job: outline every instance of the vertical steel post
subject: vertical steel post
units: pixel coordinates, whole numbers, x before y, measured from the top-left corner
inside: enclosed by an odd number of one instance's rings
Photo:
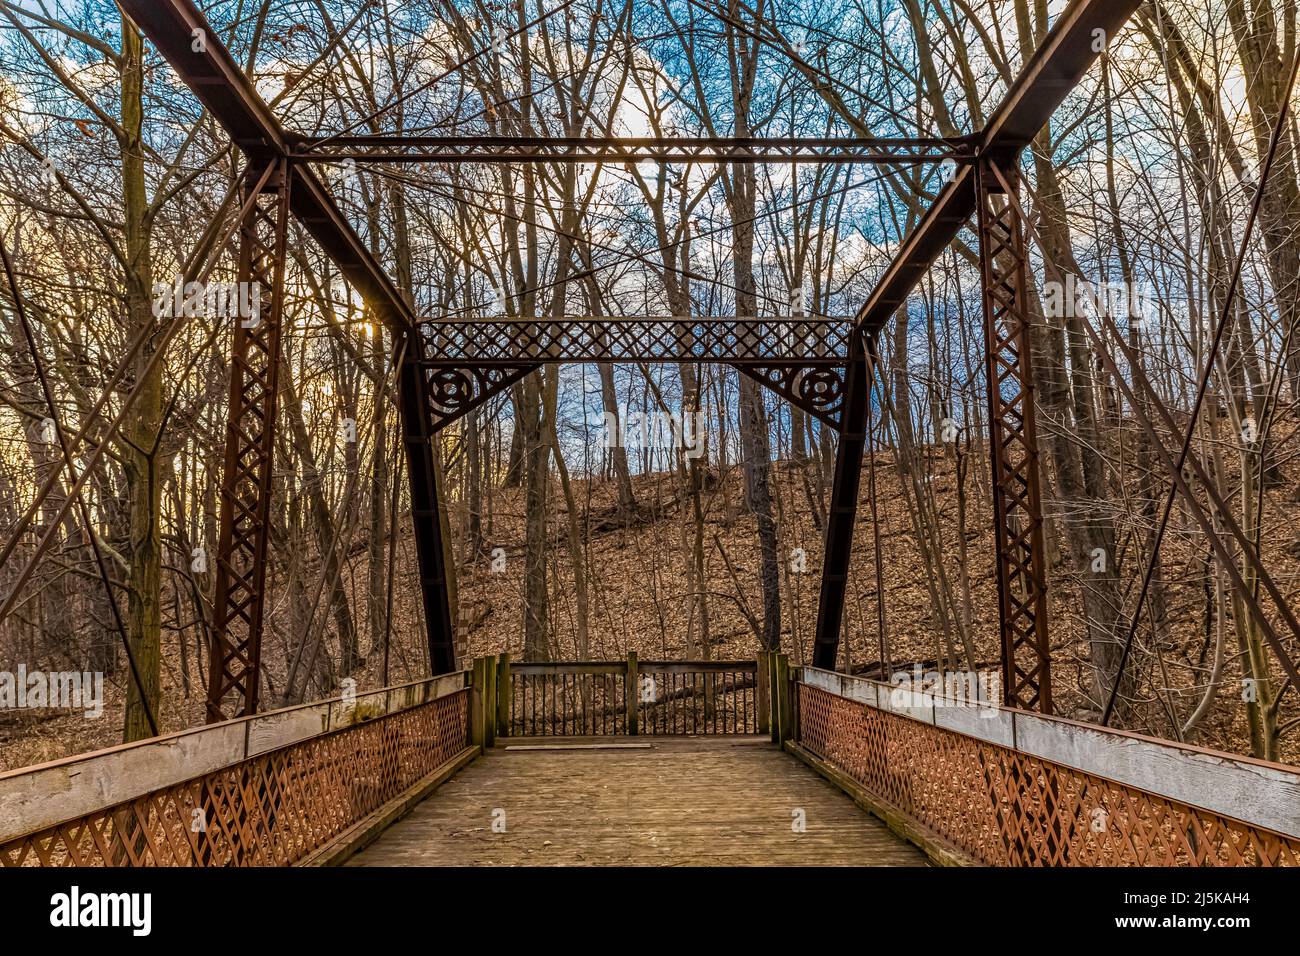
[[[1020,186],[1016,161],[1002,163],[983,157],[977,167],[977,212],[986,344],[986,366],[1001,635],[1003,697],[1006,705],[1052,712],[1044,552],[1032,360],[1027,309],[1027,257],[1019,203],[1012,201]]]
[[[454,631],[449,602],[435,459],[437,437],[432,425],[433,409],[430,402],[427,378],[422,365],[424,344],[417,330],[395,334],[395,353],[400,356],[398,383],[403,439],[411,497],[412,517],[428,643],[431,673],[435,675],[454,671],[457,665],[454,643]]]
[[[866,433],[866,411],[869,398],[869,372],[866,365],[862,332],[855,332],[851,338],[849,360],[845,373],[845,397],[841,420],[830,506],[828,511],[820,595],[812,666],[829,670],[834,670],[839,645],[858,499]]]
[[[260,656],[265,596],[266,561],[279,372],[290,179],[287,160],[278,160],[264,187],[252,197],[266,166],[245,171],[245,196],[254,198],[241,225],[237,279],[241,291],[235,302],[257,303],[254,315],[231,309],[234,330],[216,562],[216,583],[206,716],[210,723],[256,712],[260,678]]]

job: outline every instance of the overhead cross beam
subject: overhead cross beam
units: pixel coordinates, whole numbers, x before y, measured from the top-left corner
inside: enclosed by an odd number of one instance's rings
[[[439,429],[470,411],[541,364],[584,362],[719,363],[731,365],[833,428],[839,429],[845,400],[845,371],[850,362],[852,326],[848,319],[815,319],[796,316],[766,318],[693,316],[687,317],[546,317],[430,320],[420,323],[431,381],[430,395]]]
[[[798,137],[623,137],[433,136],[395,134],[328,137],[302,140],[293,147],[293,158],[304,160],[403,163],[459,163],[578,162],[632,163],[648,161],[678,164],[695,163],[771,163],[915,165],[968,162],[974,157],[974,143],[970,138]]]
[[[420,324],[432,366],[514,363],[531,360],[549,362],[721,362],[731,364],[764,364],[781,360],[796,360],[812,366],[844,364],[848,356],[852,325],[848,319],[818,319],[787,316],[760,318],[726,316],[652,317],[565,317],[559,318],[538,317],[430,320]]]

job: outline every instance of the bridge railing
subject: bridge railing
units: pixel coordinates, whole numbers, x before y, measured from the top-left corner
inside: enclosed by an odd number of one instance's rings
[[[498,701],[497,730],[502,736],[521,737],[545,736],[722,735],[767,734],[769,689],[766,656],[752,661],[639,661],[634,653],[621,661],[522,663],[510,661],[508,655],[488,660],[495,661]]]
[[[924,694],[882,682],[804,667],[792,669],[787,688],[778,691],[778,708],[791,712],[780,724],[788,747],[892,825],[943,860],[997,865],[1140,866],[1300,866],[1300,772],[1295,768],[999,706],[988,706],[941,694]]]
[[[472,753],[470,733],[470,691],[465,672],[237,719],[0,774],[0,866],[213,866],[288,865],[303,862],[424,781],[437,777]]]

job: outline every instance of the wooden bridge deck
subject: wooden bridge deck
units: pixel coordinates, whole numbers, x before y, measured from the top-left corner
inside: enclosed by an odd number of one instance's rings
[[[348,865],[926,865],[927,858],[809,768],[774,747],[767,738],[621,738],[617,741],[519,740],[497,747],[467,766],[350,861]],[[806,828],[802,833],[791,827],[801,809]],[[494,819],[504,824],[504,832],[494,832]]]

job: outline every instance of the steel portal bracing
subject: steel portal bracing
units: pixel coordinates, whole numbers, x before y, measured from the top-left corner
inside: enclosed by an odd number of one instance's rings
[[[832,668],[837,652],[860,477],[870,365],[863,359],[867,341],[906,301],[915,285],[978,208],[989,346],[994,469],[998,477],[999,589],[1008,703],[1047,710],[1050,703],[1033,412],[1032,373],[1023,339],[1024,231],[1018,202],[998,203],[989,175],[996,169],[1007,183],[1016,183],[1018,157],[1138,5],[1138,0],[1075,0],[1062,12],[981,132],[951,141],[882,139],[540,140],[534,138],[329,136],[311,139],[287,134],[192,0],[119,0],[122,7],[242,150],[251,168],[284,164],[275,209],[291,211],[392,331],[399,350],[399,394],[431,659],[435,673],[454,667],[441,537],[433,437],[437,429],[489,395],[550,361],[584,361],[604,353],[596,328],[574,328],[571,341],[544,330],[528,345],[536,354],[479,356],[463,348],[469,325],[430,332],[337,208],[310,165],[316,161],[433,162],[877,162],[897,165],[952,161],[948,181],[903,245],[847,332],[835,331],[837,347],[768,361],[761,355],[722,355],[720,347],[681,346],[669,321],[669,337],[643,353],[634,342],[616,355],[628,361],[722,361],[735,365],[797,403],[819,402],[818,416],[841,431],[815,648],[815,666]],[[265,568],[264,522],[270,494],[269,474],[275,404],[266,375],[274,374],[274,361],[263,369],[244,364],[234,372],[254,388],[233,383],[223,500],[231,510],[226,591],[219,608],[209,709],[213,719],[225,715],[229,692],[238,692],[243,709],[255,707]],[[492,327],[507,348],[518,344],[519,328],[507,322]],[[275,355],[279,343],[259,338],[235,346]],[[460,355],[445,355],[429,338],[463,343]],[[283,281],[282,229],[275,272]],[[712,342],[710,330],[689,336]]]
[[[419,327],[426,348],[430,395],[438,427],[444,427],[544,363],[600,362],[691,363],[715,362],[731,365],[825,423],[838,430],[843,409],[845,373],[855,333],[850,319],[697,317],[511,318],[425,321]]]
[[[971,162],[975,154],[969,138],[919,138],[691,137],[624,138],[614,137],[406,136],[339,136],[304,141],[296,146],[292,157],[299,160],[401,163],[506,163],[554,161],[619,163],[658,162],[675,164],[736,162],[789,163],[828,163],[914,165]]]

